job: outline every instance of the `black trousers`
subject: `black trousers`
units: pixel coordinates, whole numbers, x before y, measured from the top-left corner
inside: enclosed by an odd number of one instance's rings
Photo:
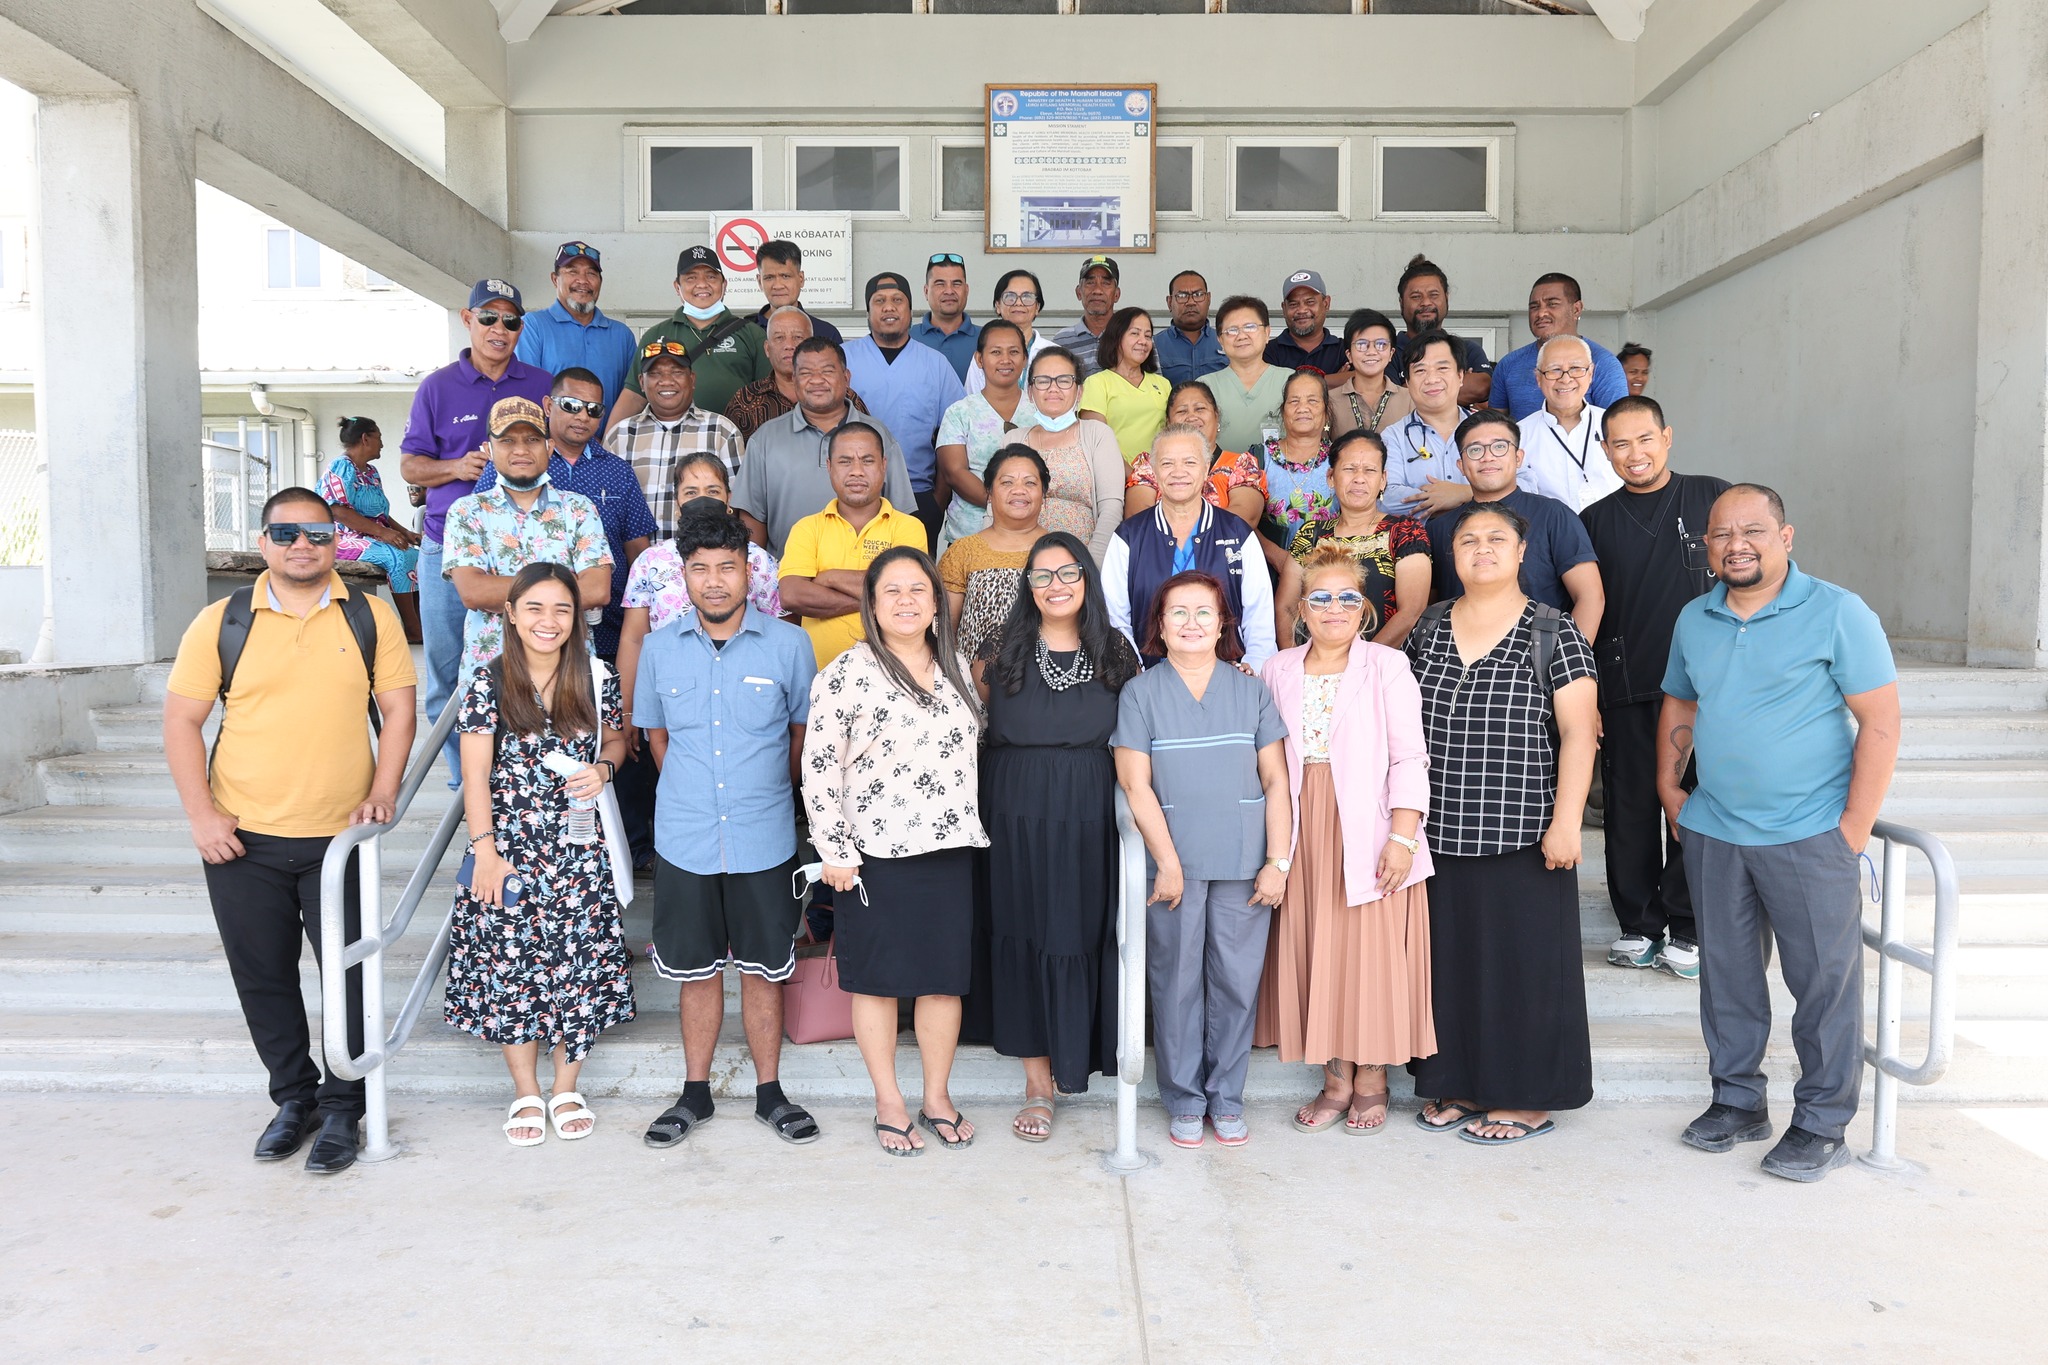
[[[915,494],[915,515],[927,532],[927,551],[935,551],[939,534],[944,522],[945,508],[939,501],[935,491],[924,491]]]
[[[204,866],[214,916],[253,1044],[269,1075],[272,1102],[315,1101],[320,1112],[361,1117],[365,1106],[363,1082],[324,1076],[311,1053],[310,1031],[300,980],[301,941],[310,940],[317,963],[321,954],[321,866],[331,838],[285,838],[243,831],[237,832],[246,854],[228,863]],[[359,1055],[363,1046],[360,966],[346,974],[348,1047]],[[348,862],[344,914],[348,937],[355,938],[360,928],[356,856]]]
[[[614,793],[619,803],[622,825],[631,850],[636,868],[644,863],[650,864],[654,851],[654,816],[658,771],[643,739],[635,753],[619,766],[613,782]],[[617,658],[613,656],[604,660],[617,673]],[[631,727],[631,716],[625,722]]]
[[[1609,897],[1622,932],[1657,940],[1667,935],[1697,944],[1695,917],[1679,846],[1670,840],[1656,785],[1656,746],[1661,700],[1602,707],[1601,773],[1604,786],[1605,863]],[[1682,785],[1690,792],[1696,780],[1690,765]]]

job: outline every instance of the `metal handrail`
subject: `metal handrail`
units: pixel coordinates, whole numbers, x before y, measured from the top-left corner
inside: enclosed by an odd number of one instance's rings
[[[1126,797],[1120,785],[1115,792],[1115,810],[1119,841],[1119,879],[1117,925],[1119,960],[1117,1146],[1106,1162],[1112,1170],[1127,1171],[1143,1169],[1151,1160],[1137,1148],[1138,1088],[1144,1077],[1145,1063],[1147,909],[1146,851]]]
[[[389,1033],[385,1031],[383,953],[405,933],[463,818],[462,801],[451,801],[388,921],[382,911],[382,836],[394,829],[439,761],[460,710],[460,696],[451,697],[402,782],[390,823],[351,826],[329,842],[321,873],[321,906],[338,907],[344,903],[344,880],[350,853],[360,851],[358,867],[361,937],[347,942],[344,914],[322,912],[321,996],[323,1049],[329,1071],[343,1079],[365,1081],[365,1140],[360,1159],[377,1162],[397,1154],[390,1138],[384,1067],[402,1051],[448,956],[454,910],[452,899],[426,958]],[[346,971],[361,964],[364,1053],[351,1054],[345,1028],[334,1028],[329,1021],[347,1020]]]
[[[1877,1039],[1864,1041],[1863,1060],[1875,1069],[1872,1148],[1858,1160],[1875,1169],[1898,1172],[1910,1166],[1896,1154],[1898,1085],[1929,1085],[1939,1080],[1947,1069],[1953,1051],[1955,953],[1958,939],[1959,883],[1953,860],[1943,842],[1928,832],[1879,820],[1872,833],[1880,842],[1880,922],[1876,928],[1862,924],[1863,942],[1878,953]],[[1934,877],[1935,897],[1932,945],[1926,951],[1904,942],[1905,894],[1904,861],[1906,848],[1917,849],[1929,862]],[[1909,1066],[1899,1054],[1902,1010],[1902,968],[1909,965],[1931,977],[1927,1048],[1918,1066]]]

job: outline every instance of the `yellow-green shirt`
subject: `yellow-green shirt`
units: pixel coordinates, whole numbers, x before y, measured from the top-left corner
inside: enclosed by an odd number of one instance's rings
[[[346,829],[350,816],[367,796],[375,769],[365,709],[371,686],[355,637],[338,602],[352,591],[337,574],[332,577],[327,597],[308,617],[295,617],[273,605],[268,571],[258,575],[253,590],[253,622],[228,694],[210,774],[214,801],[249,831],[284,838],[330,837]],[[228,601],[222,598],[203,609],[184,634],[166,687],[186,699],[211,702],[220,694],[219,632]],[[416,686],[417,680],[402,626],[391,606],[374,596],[368,599],[376,626],[375,686],[380,693]]]
[[[922,550],[929,548],[925,528],[915,516],[898,511],[884,498],[873,517],[858,531],[839,514],[836,498],[820,512],[800,519],[792,526],[785,540],[779,573],[814,578],[824,570],[864,571],[879,554],[895,546],[909,546]],[[834,617],[801,617],[801,624],[810,636],[819,669],[864,637],[860,614],[856,612]]]
[[[1149,449],[1159,430],[1163,427],[1171,384],[1161,374],[1145,374],[1136,387],[1114,370],[1101,370],[1085,379],[1077,405],[1079,409],[1103,414],[1115,435],[1126,466]]]

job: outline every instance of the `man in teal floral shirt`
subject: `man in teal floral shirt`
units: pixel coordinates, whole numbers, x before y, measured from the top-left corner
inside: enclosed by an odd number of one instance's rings
[[[496,487],[459,498],[448,510],[444,536],[444,570],[468,609],[464,632],[463,679],[502,652],[505,595],[519,570],[538,561],[560,563],[576,574],[586,622],[598,616],[610,598],[611,558],[603,525],[595,506],[584,496],[550,487],[549,443],[541,407],[525,397],[509,397],[496,402],[488,415],[489,451],[497,477]]]

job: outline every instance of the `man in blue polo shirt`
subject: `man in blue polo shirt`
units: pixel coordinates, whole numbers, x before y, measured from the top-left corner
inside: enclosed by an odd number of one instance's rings
[[[860,392],[870,412],[895,439],[910,476],[917,518],[925,525],[928,543],[935,543],[944,508],[935,495],[937,430],[948,407],[967,396],[960,378],[941,352],[912,342],[909,333],[911,315],[910,288],[905,276],[889,270],[870,278],[865,287],[870,333],[845,345],[846,366],[852,387]]]
[[[1535,372],[1543,345],[1554,337],[1577,334],[1583,307],[1580,286],[1572,276],[1555,272],[1542,275],[1532,286],[1528,304],[1528,322],[1535,340],[1502,356],[1493,369],[1488,404],[1508,412],[1519,421],[1543,409],[1545,398]],[[1627,376],[1616,357],[1606,347],[1582,338],[1592,355],[1592,373],[1586,388],[1586,402],[1603,410],[1629,393]]]
[[[516,346],[517,359],[556,375],[575,367],[593,372],[601,386],[607,407],[622,393],[638,352],[633,329],[606,316],[597,306],[602,286],[601,256],[599,250],[579,240],[559,245],[551,278],[557,302],[527,319]]]
[[[924,292],[929,312],[910,329],[911,339],[937,351],[947,360],[964,383],[970,366],[976,355],[980,328],[966,313],[968,288],[963,257],[958,253],[942,252],[931,255],[927,264]]]
[[[672,1147],[713,1114],[710,1073],[724,1011],[724,973],[729,964],[740,971],[742,1019],[756,1074],[755,1116],[786,1142],[809,1143],[820,1135],[812,1116],[784,1096],[777,1077],[783,1025],[783,985],[794,969],[794,941],[804,911],[790,891],[797,860],[795,785],[815,668],[806,632],[748,606],[748,537],[739,520],[728,514],[693,514],[680,519],[675,544],[693,613],[647,636],[635,679],[632,723],[644,727],[660,776],[651,956],[657,974],[677,983],[687,1079],[679,1100],[652,1122],[643,1139],[649,1146]]]
[[[1794,537],[1778,493],[1756,484],[1735,484],[1715,501],[1705,535],[1709,566],[1720,583],[1680,611],[1663,682],[1658,747],[1658,793],[1681,845],[1700,938],[1701,1017],[1713,1085],[1713,1103],[1681,1135],[1685,1143],[1713,1153],[1771,1136],[1762,1063],[1772,1025],[1765,934],[1774,935],[1785,980],[1796,1002],[1791,1030],[1801,1065],[1791,1126],[1761,1164],[1766,1172],[1796,1181],[1815,1182],[1849,1159],[1844,1133],[1857,1108],[1862,1064],[1863,953],[1858,862],[1893,776],[1900,735],[1900,709],[1892,654],[1879,620],[1854,593],[1804,574],[1789,557]],[[1681,786],[1688,760],[1696,758],[1697,786],[1689,797]]]
[[[1209,316],[1211,292],[1203,275],[1190,269],[1175,275],[1169,284],[1168,305],[1171,327],[1154,332],[1154,349],[1161,374],[1176,385],[1222,370],[1229,365]]]
[[[516,358],[515,347],[525,321],[520,291],[503,280],[489,279],[476,282],[460,317],[471,341],[454,362],[425,376],[418,386],[402,442],[401,477],[410,484],[427,490],[418,569],[420,611],[427,669],[424,703],[431,726],[456,690],[467,611],[451,582],[444,576],[443,537],[448,508],[475,489],[475,482],[489,465],[487,419],[494,404],[506,397],[523,397],[539,405],[548,399],[553,376]],[[461,783],[457,735],[451,732],[445,747],[453,788]]]

